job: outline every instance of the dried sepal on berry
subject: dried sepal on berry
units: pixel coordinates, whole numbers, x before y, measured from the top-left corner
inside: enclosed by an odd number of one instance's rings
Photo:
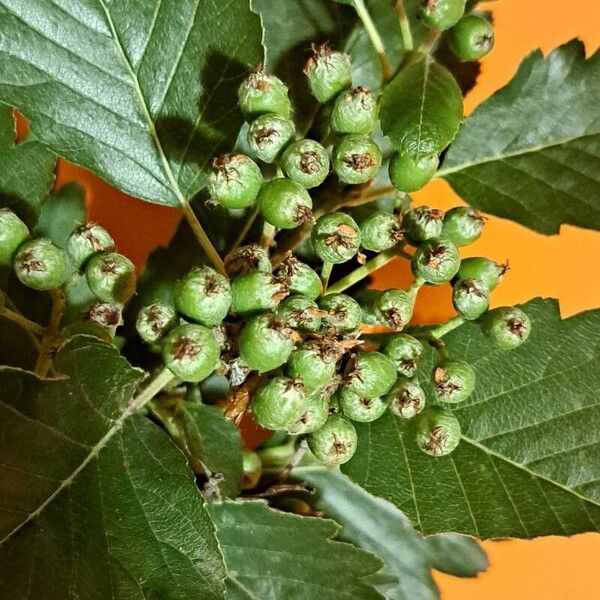
[[[352,75],[350,57],[346,54],[332,50],[330,44],[324,44],[312,47],[312,54],[305,65],[304,70],[312,93],[317,100],[322,103],[327,102],[345,89],[351,86]]]
[[[26,286],[32,289],[41,291],[55,289],[63,285],[68,277],[68,260],[65,252],[53,244],[49,238],[39,238],[25,242],[21,245],[14,258],[13,267],[17,278]],[[100,298],[106,301],[113,301],[113,298]]]
[[[447,455],[454,451],[460,442],[461,434],[460,423],[454,414],[448,410],[440,407],[427,407],[415,418],[416,440],[418,447],[427,454],[434,457],[439,457]]]
[[[361,241],[360,230],[353,218],[342,212],[333,212],[320,217],[313,228],[311,238],[314,249],[321,260],[335,264],[346,262],[356,255],[360,247]]]
[[[212,201],[230,209],[238,209],[247,207],[254,204],[263,182],[263,176],[259,166],[249,157],[240,153],[217,156],[213,160],[213,168],[209,178],[208,188]]]

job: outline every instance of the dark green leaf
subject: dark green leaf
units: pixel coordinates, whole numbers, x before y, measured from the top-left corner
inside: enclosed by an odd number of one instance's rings
[[[516,221],[534,230],[547,234],[558,233],[561,224],[570,224],[598,230],[600,225],[600,104],[597,99],[600,82],[600,51],[586,60],[583,43],[574,40],[552,52],[545,59],[538,50],[525,59],[512,81],[477,108],[465,122],[456,140],[449,150],[439,175],[447,179],[460,196],[469,203],[487,212]]]
[[[442,572],[460,577],[474,577],[480,572],[485,571],[489,565],[487,557],[483,549],[474,538],[456,533],[441,533],[429,536],[425,538],[426,547],[431,561],[432,567]]]
[[[410,426],[389,414],[372,424],[358,425],[359,443],[356,455],[342,470],[369,491],[390,501],[407,513],[412,522],[423,532],[457,531],[485,538],[513,536],[526,538],[551,534],[570,534],[600,529],[600,407],[597,396],[600,380],[600,311],[587,312],[562,321],[555,301],[534,300],[523,307],[534,322],[531,339],[519,349],[506,353],[496,348],[484,337],[476,324],[464,324],[445,338],[452,354],[470,362],[478,373],[475,394],[454,410],[462,424],[463,438],[458,448],[449,456],[437,459],[427,456],[417,448]],[[430,375],[434,357],[430,355],[420,374],[431,399]]]
[[[34,369],[38,354],[38,348],[35,342],[35,338],[27,333],[21,326],[10,320],[0,315],[0,365],[6,365],[26,369]]]
[[[381,600],[384,598],[364,579],[381,568],[381,561],[372,555],[347,544],[333,540],[340,528],[334,521],[299,516],[270,509],[265,503],[258,501],[235,502],[211,503],[208,508],[217,528],[217,535],[227,569],[227,596],[229,600],[251,599],[338,600],[342,598],[353,598],[357,600]]]
[[[48,600],[112,598],[126,600],[142,599],[189,600],[222,599],[224,571],[213,526],[184,458],[159,428],[139,414],[133,414],[132,396],[143,374],[129,365],[114,348],[91,338],[77,337],[67,344],[56,358],[57,369],[67,377],[42,381],[30,373],[8,368],[0,368],[0,458],[2,474],[0,478],[0,597],[13,598],[17,592]]]
[[[238,83],[247,70],[263,60],[260,20],[250,9],[249,0],[234,0],[224,3],[214,0],[99,0],[93,3],[81,0],[58,4],[49,0],[18,2],[1,0],[0,7],[0,100],[15,106],[29,118],[32,132],[59,154],[94,171],[124,191],[149,201],[176,206],[193,196],[206,182],[206,168],[215,152],[233,144],[242,119],[236,107]]]

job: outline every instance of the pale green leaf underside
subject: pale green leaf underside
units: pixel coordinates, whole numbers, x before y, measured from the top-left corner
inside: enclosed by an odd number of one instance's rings
[[[127,415],[133,392],[140,380],[140,372],[130,367],[116,349],[91,338],[74,338],[57,356],[57,366],[68,378],[43,381],[26,372],[8,368],[0,368],[0,498],[0,598],[42,598],[49,600],[111,598],[115,600],[158,599],[171,600],[222,599],[224,571],[213,526],[182,455],[156,426],[140,415]]]
[[[383,600],[383,596],[363,579],[381,569],[381,561],[372,555],[351,545],[333,540],[340,528],[334,521],[299,516],[270,509],[263,501],[211,503],[208,508],[217,528],[217,535],[227,569],[227,599],[232,600],[265,600],[269,599],[320,600]]]
[[[236,107],[236,90],[243,73],[263,60],[260,20],[250,9],[249,0],[150,0],[142,2],[134,0],[0,0],[0,101],[17,107],[30,121],[32,131],[55,152],[94,171],[124,191],[149,201],[176,206],[190,198],[206,183],[207,166],[214,153],[233,142],[242,120]]]
[[[430,458],[417,448],[411,428],[389,414],[372,424],[358,425],[359,442],[356,456],[342,470],[371,493],[389,500],[404,511],[422,532],[457,531],[485,538],[512,536],[528,538],[548,534],[569,534],[600,529],[600,407],[597,394],[600,384],[600,311],[587,312],[561,322],[556,301],[534,300],[524,307],[532,319],[535,331],[526,345],[509,353],[498,350],[485,339],[476,324],[466,324],[447,336],[447,342],[452,354],[473,363],[477,373],[477,387],[472,397],[456,409],[464,434],[460,445],[450,456],[438,459]],[[433,365],[431,355],[421,373],[430,373]],[[430,385],[426,384],[428,398],[432,397]]]
[[[572,41],[544,57],[538,50],[525,59],[512,81],[477,108],[465,122],[447,155],[439,175],[447,179],[459,195],[470,204],[487,212],[516,221],[532,229],[548,234],[557,233],[562,223],[600,230],[600,103],[597,96],[600,91],[600,52],[586,60],[582,42]]]

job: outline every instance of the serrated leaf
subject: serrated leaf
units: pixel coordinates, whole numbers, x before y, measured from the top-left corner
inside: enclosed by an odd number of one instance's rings
[[[425,537],[426,549],[433,568],[448,574],[454,575],[458,577],[473,577],[488,568],[489,563],[485,552],[474,538],[456,533],[441,533]]]
[[[466,121],[449,150],[439,174],[446,179],[465,201],[487,212],[516,221],[532,229],[547,234],[557,233],[562,223],[600,230],[600,105],[597,100],[600,83],[600,51],[586,60],[583,44],[577,40],[560,47],[544,58],[540,51],[534,52],[525,59],[511,82],[478,107]]]
[[[215,0],[95,0],[73,0],[69,2],[1,0],[0,13],[0,100],[17,107],[29,119],[32,132],[55,152],[90,169],[124,191],[149,201],[176,206],[188,200],[205,184],[207,166],[214,153],[233,143],[242,120],[236,107],[238,83],[249,68],[263,61],[259,17],[250,10],[249,0],[232,0],[224,4]]]
[[[389,413],[373,424],[358,425],[359,441],[356,455],[342,470],[367,490],[392,502],[406,513],[418,529],[426,533],[454,531],[470,534],[482,539],[512,536],[528,538],[551,534],[572,534],[600,529],[600,407],[597,396],[600,379],[600,311],[587,312],[564,320],[560,319],[557,302],[549,300],[534,300],[523,307],[534,322],[530,340],[520,348],[509,353],[497,349],[484,337],[476,323],[465,324],[444,338],[452,355],[466,360],[474,366],[478,377],[475,393],[454,411],[462,425],[463,440],[450,456],[434,459],[417,449],[411,427]],[[430,354],[420,376],[431,399],[430,375],[434,357]]]
[[[25,591],[30,597],[50,600],[111,598],[126,600],[150,598],[176,600],[223,598],[223,568],[214,529],[182,454],[173,446],[162,431],[140,414],[132,414],[132,396],[141,379],[141,371],[132,368],[114,348],[89,337],[75,337],[60,351],[56,359],[57,369],[67,377],[43,381],[31,374],[10,368],[0,368],[0,458],[2,475],[0,479],[0,597],[12,599],[17,591]]]
[[[410,154],[416,159],[441,152],[454,138],[458,130],[463,114],[462,94],[455,80],[447,70],[427,57],[422,57],[401,70],[385,88],[382,98],[380,112],[381,127],[384,134],[389,137],[394,147],[399,151]]]
[[[210,504],[208,508],[217,528],[217,535],[227,569],[227,599],[232,600],[282,599],[307,600],[337,600],[341,598],[354,598],[358,600],[384,600],[382,596],[363,579],[381,569],[381,561],[372,555],[349,544],[334,541],[340,527],[331,520],[304,517],[271,509],[262,501],[230,502]]]

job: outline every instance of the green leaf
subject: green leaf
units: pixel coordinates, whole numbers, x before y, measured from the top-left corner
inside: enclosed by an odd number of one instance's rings
[[[369,553],[334,539],[340,528],[334,521],[299,516],[271,509],[262,501],[211,503],[208,509],[216,525],[219,544],[224,556],[227,569],[227,599],[232,600],[284,599],[305,600],[337,600],[341,598],[354,598],[358,600],[380,600],[384,598],[363,579],[381,569],[381,561]]]
[[[0,315],[0,365],[6,365],[26,369],[34,369],[37,360],[38,350],[34,336],[29,334],[19,325],[3,316]]]
[[[478,107],[463,125],[438,174],[448,180],[457,193],[470,204],[487,212],[516,221],[532,229],[547,234],[557,233],[562,223],[600,230],[600,104],[597,99],[600,82],[600,51],[586,60],[583,43],[575,40],[555,50],[544,58],[539,50],[527,57],[511,82]]]
[[[463,114],[462,94],[455,80],[447,70],[427,57],[423,57],[402,69],[386,87],[382,97],[380,112],[381,126],[383,133],[389,137],[394,147],[401,152],[410,154],[417,160],[421,157],[439,153],[453,140],[458,130]]]
[[[43,0],[23,2],[0,1],[0,100],[17,107],[29,119],[32,132],[55,152],[90,169],[129,194],[154,202],[175,206],[184,203],[205,184],[208,165],[214,153],[232,145],[242,120],[236,107],[238,83],[250,67],[263,61],[260,20],[250,9],[249,0],[234,0],[224,3],[214,0],[96,0],[72,0],[66,4]]]
[[[442,572],[460,577],[473,577],[488,568],[489,563],[485,552],[474,538],[456,533],[442,533],[429,536],[425,538],[426,547],[432,567]]]
[[[356,455],[343,469],[346,474],[370,492],[389,500],[405,512],[418,529],[426,533],[454,531],[470,534],[481,539],[512,536],[528,538],[552,534],[568,535],[600,529],[600,407],[597,394],[600,383],[600,310],[583,313],[562,321],[555,300],[534,300],[523,307],[534,322],[530,340],[520,348],[508,353],[495,348],[482,334],[477,324],[465,324],[444,338],[452,355],[465,359],[474,366],[477,376],[476,392],[454,411],[462,425],[463,438],[458,448],[449,456],[435,459],[426,455],[417,448],[411,427],[389,413],[373,424],[358,425],[359,441]],[[433,397],[429,379],[434,364],[431,352],[420,374],[429,398]]]
[[[182,454],[172,445],[165,434],[141,414],[134,414],[132,397],[143,373],[133,368],[112,348],[92,338],[79,336],[68,343],[57,355],[57,367],[66,377],[43,381],[31,374],[11,368],[0,368],[0,461],[2,474],[0,478],[0,597],[12,599],[17,591],[48,600],[112,598],[126,600],[141,599],[190,600],[222,599],[224,571],[213,526]]]

